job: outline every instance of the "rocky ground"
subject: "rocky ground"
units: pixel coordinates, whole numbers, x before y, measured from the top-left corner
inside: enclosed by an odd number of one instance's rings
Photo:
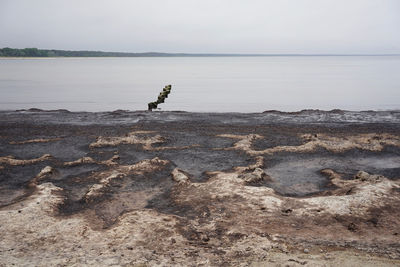
[[[294,113],[271,111],[259,114],[159,112],[74,113],[63,111],[28,110],[0,113],[0,266],[68,266],[72,265],[109,266],[394,266],[400,265],[400,112],[385,112],[305,111]]]

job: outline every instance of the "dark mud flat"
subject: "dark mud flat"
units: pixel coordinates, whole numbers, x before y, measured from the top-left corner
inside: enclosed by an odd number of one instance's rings
[[[150,265],[216,265],[314,265],[373,265],[388,266],[400,263],[400,111],[371,112],[361,112],[308,110],[294,113],[272,111],[254,114],[227,113],[135,112],[120,111],[96,113],[57,111],[25,110],[0,113],[0,225],[3,237],[0,242],[0,265],[25,264],[29,262],[39,266],[80,264],[89,265]]]

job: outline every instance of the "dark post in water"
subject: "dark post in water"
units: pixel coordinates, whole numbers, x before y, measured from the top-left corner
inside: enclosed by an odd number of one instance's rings
[[[148,110],[151,111],[157,108],[158,104],[163,103],[164,103],[166,98],[168,98],[168,95],[171,91],[171,85],[168,85],[164,87],[162,92],[160,92],[159,97],[158,95],[157,101],[148,103]]]

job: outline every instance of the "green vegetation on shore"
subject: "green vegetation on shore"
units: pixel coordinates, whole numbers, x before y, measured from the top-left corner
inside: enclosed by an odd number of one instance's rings
[[[183,56],[186,54],[173,54],[152,52],[142,53],[134,53],[114,52],[92,51],[80,51],[58,50],[53,49],[49,50],[45,49],[29,48],[19,49],[11,48],[5,47],[7,48],[0,48],[0,57],[139,57],[162,56],[177,56],[181,55]]]
[[[209,53],[173,53],[151,52],[138,53],[120,52],[89,51],[79,51],[61,50],[49,49],[27,48],[21,49],[5,47],[6,48],[0,48],[0,57],[230,57],[235,56],[239,57],[246,56],[399,56],[400,54],[231,54]]]
[[[91,51],[77,51],[48,49],[28,48],[21,49],[11,48],[5,47],[7,48],[0,48],[0,57],[191,57],[216,56],[220,57],[229,56],[263,56],[260,54],[205,54],[195,53],[191,54],[187,53],[172,53],[150,52],[140,53],[118,52]]]

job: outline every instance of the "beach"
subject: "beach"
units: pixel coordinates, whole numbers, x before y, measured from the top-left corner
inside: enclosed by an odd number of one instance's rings
[[[2,235],[0,242],[0,264],[5,266],[29,264],[40,266],[58,265],[181,266],[391,266],[400,264],[400,111],[366,111],[362,112],[307,110],[296,112],[267,111],[262,113],[214,113],[125,111],[103,112],[70,112],[66,110],[31,110],[0,111],[0,224]]]

